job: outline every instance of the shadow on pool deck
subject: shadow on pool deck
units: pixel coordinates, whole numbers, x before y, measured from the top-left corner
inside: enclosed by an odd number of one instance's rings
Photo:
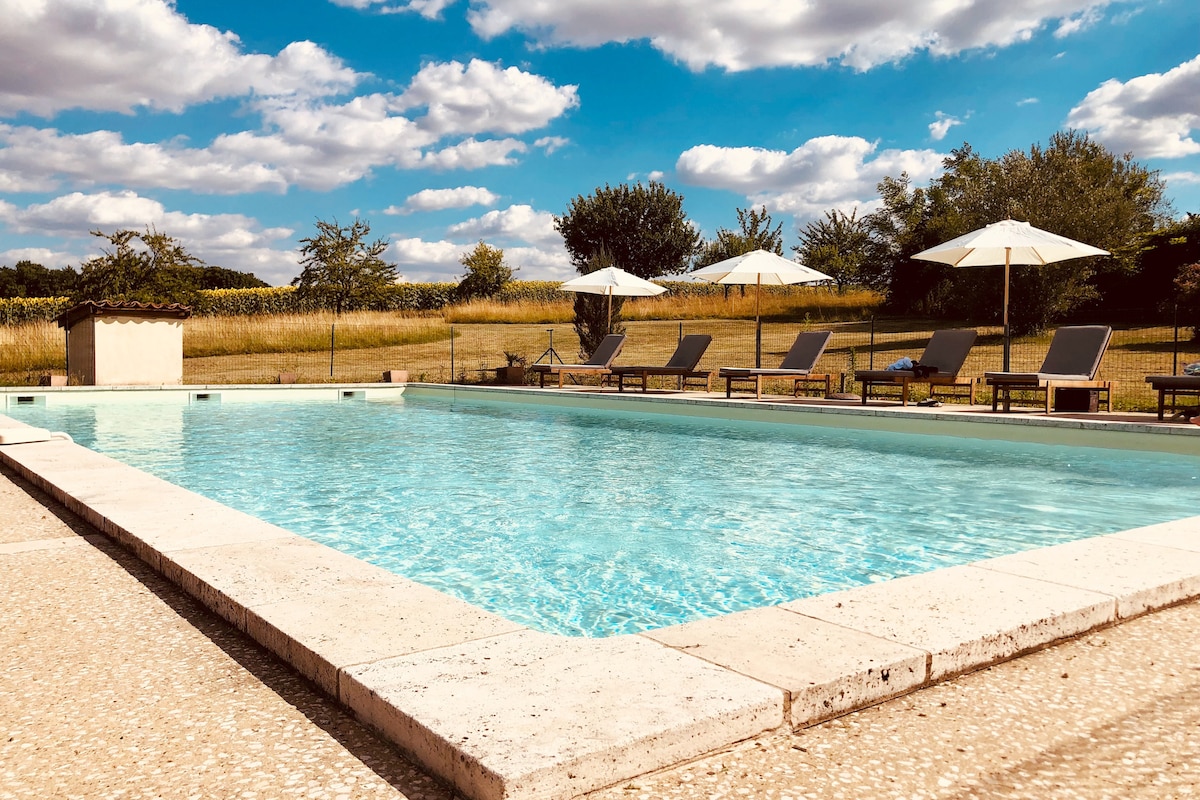
[[[0,638],[6,668],[0,681],[0,715],[6,719],[6,742],[0,740],[0,797],[103,796],[123,784],[155,797],[232,796],[243,775],[260,796],[284,796],[300,787],[319,787],[314,796],[334,796],[339,782],[379,796],[452,800],[454,793],[403,758],[295,671],[34,486],[0,464],[0,574],[5,575],[5,622]]]

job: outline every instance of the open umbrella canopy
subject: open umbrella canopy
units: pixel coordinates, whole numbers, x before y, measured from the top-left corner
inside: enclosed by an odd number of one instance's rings
[[[1110,255],[1108,251],[1036,228],[1026,222],[1004,220],[986,226],[916,254],[912,258],[948,264],[957,267],[1004,265],[1003,321],[1004,331],[1003,368],[1007,372],[1010,363],[1009,310],[1009,273],[1011,264],[1028,265],[1043,265],[1080,257]]]
[[[609,267],[576,277],[561,284],[560,289],[567,291],[597,294],[612,296],[652,296],[665,292],[666,288],[615,267]]]
[[[755,367],[761,367],[761,326],[760,305],[762,285],[785,285],[801,283],[811,283],[833,280],[832,277],[799,263],[765,250],[761,249],[727,259],[694,271],[688,274],[719,284],[753,284],[760,287],[756,293],[756,314]]]
[[[762,249],[720,261],[687,274],[715,283],[728,284],[781,285],[827,281],[834,278],[816,270],[768,251]]]
[[[1079,257],[1109,255],[1108,251],[1036,228],[1026,222],[1004,220],[986,226],[914,255],[913,258],[944,263],[959,267],[1011,264],[1047,264]]]
[[[611,333],[612,326],[612,296],[653,296],[665,292],[666,288],[641,278],[616,267],[608,267],[568,280],[560,285],[560,290],[603,295],[608,297],[608,328]]]

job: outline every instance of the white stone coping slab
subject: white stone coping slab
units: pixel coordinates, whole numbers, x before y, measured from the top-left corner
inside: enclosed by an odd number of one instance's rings
[[[782,604],[782,608],[923,650],[930,655],[928,681],[938,681],[1116,621],[1116,602],[1113,596],[971,566],[958,566]]]
[[[588,640],[523,631],[349,669],[344,699],[350,707],[371,709],[364,719],[396,741],[421,741],[417,758],[470,798],[573,797],[586,788],[601,787],[782,726],[782,698],[778,690],[634,635]]]
[[[1200,517],[878,584],[642,634],[595,640],[541,634],[272,526],[61,439],[0,448],[1,459],[126,546],[324,688],[435,773],[471,798],[568,798],[786,725],[801,726],[1102,626],[1124,616],[1200,594],[1200,566],[1193,572],[1193,555],[1200,556]],[[0,416],[0,428],[21,424]]]
[[[1121,619],[1135,616],[1200,595],[1200,552],[1112,536],[1101,536],[1015,554],[978,563],[978,567],[1103,593],[1117,598],[1116,615]]]
[[[789,724],[793,727],[805,726],[907,693],[927,682],[927,652],[845,627],[796,614],[782,607],[765,607],[646,632],[643,636],[780,688],[785,694]]]

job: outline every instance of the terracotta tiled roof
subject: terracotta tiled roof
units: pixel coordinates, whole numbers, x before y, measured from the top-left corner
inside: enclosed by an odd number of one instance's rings
[[[60,327],[67,328],[86,318],[96,316],[134,316],[138,317],[186,319],[192,315],[192,308],[178,303],[168,304],[145,303],[134,301],[102,301],[86,301],[72,307],[61,314],[55,320]]]

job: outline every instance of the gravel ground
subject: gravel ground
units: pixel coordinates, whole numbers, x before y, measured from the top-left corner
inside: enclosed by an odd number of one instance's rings
[[[456,796],[358,724],[289,668],[9,471],[0,468],[0,668],[0,798],[395,798],[451,800]],[[1155,798],[1200,797],[1200,602],[1193,601],[795,733],[768,737],[589,795],[590,800],[673,798]]]

